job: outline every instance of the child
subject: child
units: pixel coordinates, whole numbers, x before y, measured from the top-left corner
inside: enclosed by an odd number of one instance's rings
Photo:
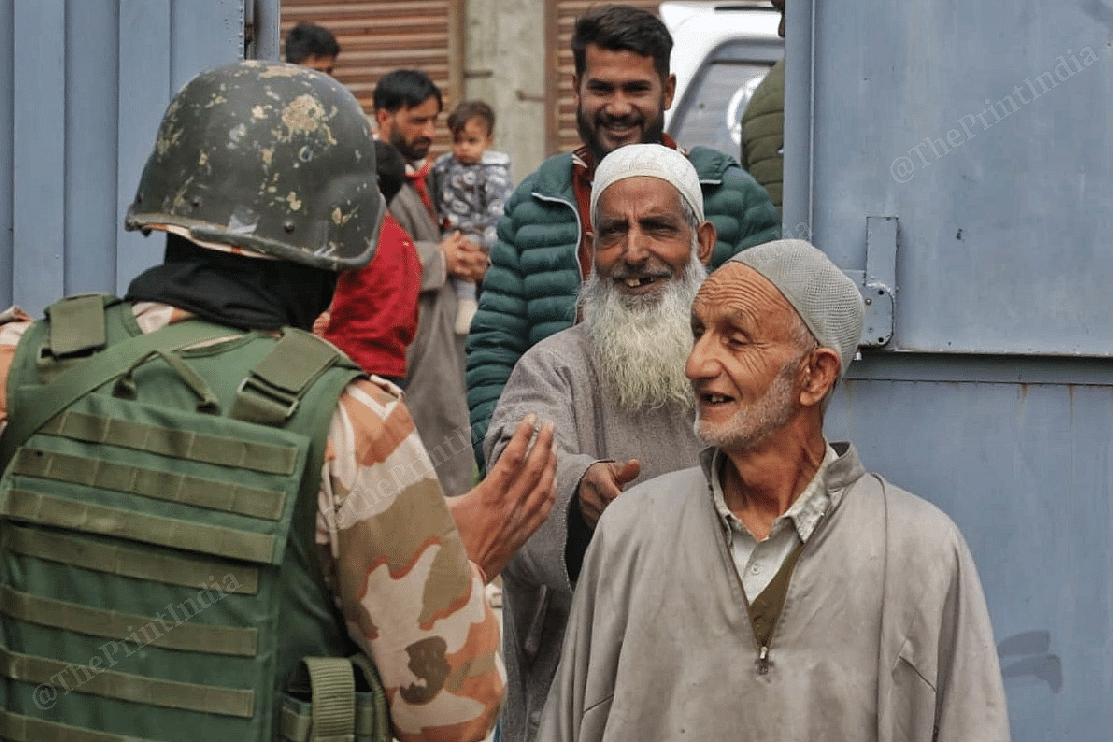
[[[496,226],[503,213],[504,202],[512,192],[509,155],[492,149],[495,115],[490,106],[481,101],[462,101],[448,116],[447,123],[453,138],[452,152],[444,154],[434,163],[430,175],[430,193],[445,236],[458,232],[477,243],[487,254],[496,242]],[[455,330],[460,335],[468,334],[472,318],[477,308],[477,290],[473,282],[455,278],[458,305]]]

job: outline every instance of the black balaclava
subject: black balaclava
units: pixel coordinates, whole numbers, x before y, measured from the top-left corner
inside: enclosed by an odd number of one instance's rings
[[[287,325],[310,331],[315,318],[330,305],[338,274],[330,270],[285,261],[253,258],[200,247],[183,237],[168,233],[164,263],[149,269],[131,281],[126,298],[131,301],[155,301],[187,310],[208,321],[244,329],[272,330]]]

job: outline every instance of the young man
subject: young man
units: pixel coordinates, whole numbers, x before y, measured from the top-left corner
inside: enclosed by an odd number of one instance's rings
[[[859,742],[1006,742],[1010,730],[994,638],[974,562],[956,525],[936,507],[866,471],[850,442],[827,442],[822,430],[825,401],[855,355],[863,321],[863,303],[854,283],[821,252],[802,240],[782,240],[741,252],[705,280],[692,307],[693,346],[685,368],[696,396],[698,436],[709,445],[698,466],[656,478],[624,494],[605,510],[584,561],[556,680],[545,709],[539,738],[551,742],[601,742],[605,740],[855,740]]]
[[[504,739],[532,740],[557,665],[573,590],[591,534],[601,513],[626,487],[648,478],[695,464],[701,445],[692,430],[694,411],[684,366],[691,343],[689,313],[715,242],[715,228],[705,219],[699,179],[691,163],[678,151],[656,144],[632,144],[607,154],[596,171],[590,202],[593,235],[593,268],[581,292],[582,322],[542,340],[525,353],[516,366],[494,412],[485,446],[489,462],[498,462],[512,439],[516,419],[529,409],[555,421],[558,462],[555,505],[544,524],[513,558],[503,573],[504,655],[508,672],[508,697],[500,724]]]
[[[663,132],[664,111],[671,106],[676,79],[668,71],[672,40],[665,25],[652,13],[628,6],[604,6],[592,9],[576,22],[572,43],[578,130],[586,146],[574,152],[554,156],[521,182],[509,200],[472,330],[467,343],[468,400],[473,427],[481,434],[517,359],[536,342],[576,322],[575,299],[591,265],[588,199],[596,166],[608,152],[632,143],[654,143],[676,147]],[[700,177],[707,219],[715,225],[718,240],[710,264],[715,267],[740,250],[778,237],[780,218],[762,188],[729,156],[705,147],[686,153]],[[477,440],[476,455],[482,464],[482,451]]]
[[[390,212],[413,238],[422,267],[418,331],[409,349],[406,387],[415,424],[436,467],[442,486],[449,496],[469,491],[473,481],[473,464],[470,450],[471,438],[464,382],[463,336],[456,335],[457,298],[451,277],[481,282],[489,259],[476,243],[457,233],[442,238],[426,182],[431,165],[427,159],[442,106],[441,92],[428,76],[417,70],[395,70],[379,80],[373,92],[374,113],[379,136],[397,148],[406,160],[407,181],[389,207]]]
[[[328,29],[314,23],[304,22],[296,25],[288,33],[285,40],[285,60],[289,63],[302,65],[332,75],[337,58],[341,50],[336,38]]]

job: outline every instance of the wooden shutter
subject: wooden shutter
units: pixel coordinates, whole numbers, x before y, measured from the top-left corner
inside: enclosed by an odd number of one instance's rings
[[[373,115],[372,92],[379,77],[401,67],[424,71],[442,91],[446,112],[460,99],[463,88],[464,48],[464,0],[331,0],[283,0],[281,31],[283,37],[298,22],[313,22],[327,28],[336,36],[341,49],[333,74],[352,91],[368,114]],[[440,125],[433,147],[433,153],[447,152],[449,145],[448,132]]]

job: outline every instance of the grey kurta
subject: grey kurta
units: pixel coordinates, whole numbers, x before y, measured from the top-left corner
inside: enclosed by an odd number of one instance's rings
[[[830,465],[826,483],[833,504],[808,543],[791,578],[784,609],[770,644],[768,674],[758,673],[757,650],[740,583],[713,505],[706,468],[698,467],[665,475],[625,494],[605,512],[586,556],[559,670],[544,713],[539,740],[555,741],[722,739],[793,742],[828,740],[863,742],[996,742],[1009,739],[1008,719],[994,640],[982,591],[969,550],[953,522],[936,507],[865,472],[850,444],[836,444],[840,457]]]
[[[419,297],[419,323],[415,337],[407,352],[406,402],[418,432],[429,454],[446,495],[459,495],[471,489],[473,481],[471,438],[464,377],[464,337],[455,333],[457,299],[452,282],[447,279],[443,252],[439,248],[441,237],[440,230],[415,188],[407,181],[391,203],[389,211],[413,239],[422,267],[422,279]]]
[[[501,739],[518,742],[532,739],[557,664],[572,595],[568,560],[580,563],[585,543],[569,540],[569,512],[575,505],[575,491],[586,469],[595,461],[639,459],[642,465],[639,481],[695,464],[701,447],[692,430],[694,412],[676,404],[631,414],[618,409],[606,398],[593,365],[583,325],[578,325],[540,341],[519,359],[495,409],[484,446],[489,466],[506,445],[518,421],[529,411],[555,422],[557,456],[556,501],[545,523],[528,541],[504,571],[504,652],[508,675],[508,698],[501,721]]]

